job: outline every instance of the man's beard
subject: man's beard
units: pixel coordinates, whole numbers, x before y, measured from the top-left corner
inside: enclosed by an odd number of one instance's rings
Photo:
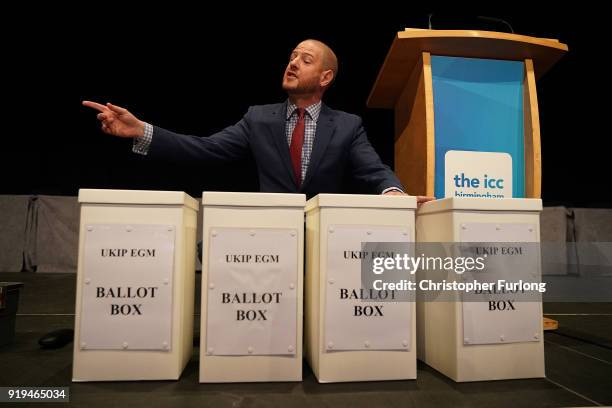
[[[283,86],[284,90],[291,95],[307,95],[312,94],[318,91],[319,87],[318,86],[318,82],[316,78],[314,78],[308,82],[299,82],[299,84],[296,88],[291,87],[287,87]]]

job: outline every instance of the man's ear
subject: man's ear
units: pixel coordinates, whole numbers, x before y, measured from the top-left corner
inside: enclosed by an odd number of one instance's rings
[[[334,75],[333,70],[326,70],[321,73],[320,80],[320,86],[323,88],[328,87],[334,79]]]

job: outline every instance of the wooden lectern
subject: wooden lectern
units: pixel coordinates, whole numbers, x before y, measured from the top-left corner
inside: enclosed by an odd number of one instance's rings
[[[395,171],[410,195],[444,196],[444,157],[448,150],[504,152],[512,157],[513,185],[512,198],[539,198],[541,194],[541,160],[539,119],[535,81],[550,69],[568,50],[568,46],[556,40],[488,31],[407,29],[396,35],[366,104],[372,108],[391,108],[395,110]],[[513,80],[517,87],[511,87]]]

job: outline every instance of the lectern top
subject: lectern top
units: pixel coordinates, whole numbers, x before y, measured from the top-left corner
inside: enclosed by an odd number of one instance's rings
[[[369,96],[367,106],[374,108],[393,108],[413,69],[421,57],[423,52],[428,52],[434,55],[491,59],[514,60],[533,60],[536,78],[540,77],[550,69],[568,50],[568,46],[554,39],[541,38],[515,34],[488,31],[466,30],[441,30],[408,29],[397,33],[380,70],[375,84]]]

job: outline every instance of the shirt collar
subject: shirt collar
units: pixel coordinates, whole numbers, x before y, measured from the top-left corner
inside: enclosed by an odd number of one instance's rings
[[[317,122],[321,109],[322,102],[320,101],[305,108],[305,109],[308,114],[314,122]],[[298,107],[289,100],[287,100],[287,114],[286,118],[287,120],[293,115],[297,108]]]

